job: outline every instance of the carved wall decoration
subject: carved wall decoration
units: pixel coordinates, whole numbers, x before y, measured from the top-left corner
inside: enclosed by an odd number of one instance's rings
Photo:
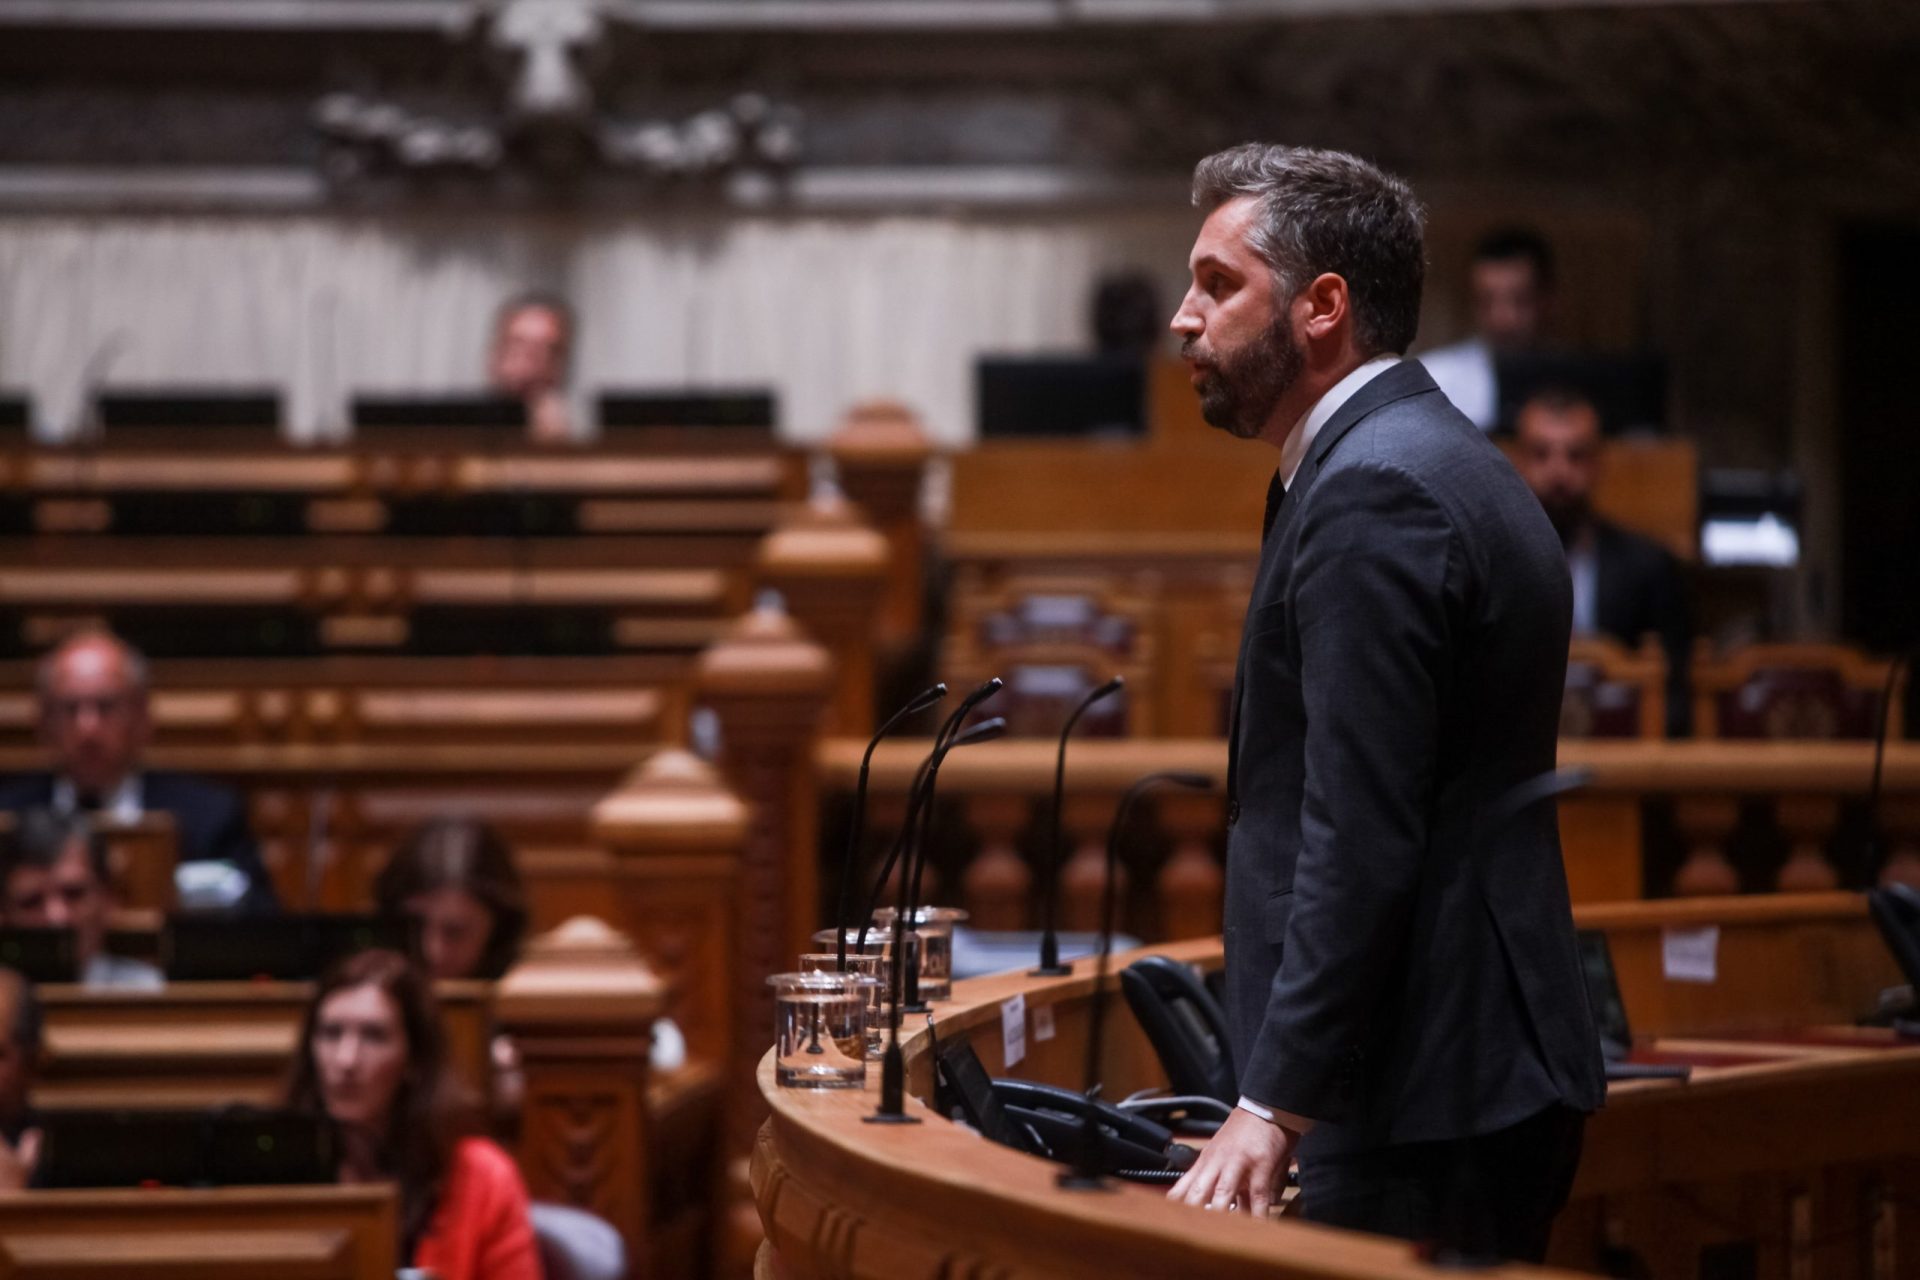
[[[491,104],[459,114],[413,108],[391,95],[343,90],[324,95],[313,107],[312,122],[323,141],[325,175],[338,186],[393,173],[491,175],[503,169],[525,169],[550,176],[609,169],[654,180],[712,178],[743,169],[769,171],[787,168],[801,156],[800,115],[796,109],[753,92],[733,94],[723,105],[682,118],[626,118],[605,112],[597,87],[613,63],[611,28],[620,24],[622,9],[598,0],[495,0],[472,9],[457,55],[484,70],[497,95]]]

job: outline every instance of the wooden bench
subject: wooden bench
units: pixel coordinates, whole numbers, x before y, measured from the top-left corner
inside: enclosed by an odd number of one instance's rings
[[[21,1280],[172,1280],[187,1276],[212,1280],[393,1280],[397,1211],[395,1188],[388,1184],[362,1186],[42,1191],[0,1197],[0,1276]]]

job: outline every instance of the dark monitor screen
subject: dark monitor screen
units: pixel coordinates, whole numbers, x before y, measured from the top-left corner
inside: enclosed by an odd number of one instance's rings
[[[31,398],[24,393],[0,390],[0,440],[23,437],[30,429],[31,417]]]
[[[771,390],[754,388],[700,391],[609,390],[598,396],[598,421],[603,427],[622,428],[653,427],[695,427],[773,429],[777,420],[777,398]]]
[[[1496,358],[1495,368],[1498,391],[1498,426],[1511,432],[1520,408],[1534,395],[1549,391],[1571,391],[1591,399],[1599,413],[1603,431],[1609,434],[1638,430],[1664,430],[1667,422],[1667,373],[1664,359],[1649,354],[1605,355],[1537,352]]]
[[[337,958],[376,946],[406,952],[411,944],[405,923],[367,913],[336,914],[288,914],[253,916],[178,914],[169,917],[161,942],[162,965],[169,980],[307,980],[319,977]]]
[[[1632,1047],[1632,1036],[1605,932],[1587,930],[1579,933],[1578,942],[1583,972],[1590,1004],[1598,1027],[1604,1056],[1611,1060],[1624,1058]]]
[[[8,927],[0,930],[0,967],[10,968],[33,983],[70,983],[78,980],[80,967],[74,932],[67,928]]]
[[[940,1040],[936,1056],[940,1106],[950,1114],[956,1114],[983,1136],[998,1144],[1031,1153],[1035,1146],[1018,1122],[1009,1115],[994,1091],[992,1080],[969,1040],[961,1035]]]
[[[977,425],[981,439],[1105,436],[1137,438],[1146,432],[1146,364],[1134,354],[1068,357],[983,356],[976,365]]]
[[[233,1108],[219,1111],[64,1110],[45,1113],[36,1121],[44,1134],[37,1183],[49,1189],[166,1186],[310,1185],[334,1182],[338,1173],[331,1129],[318,1117],[288,1112]]]
[[[272,389],[122,388],[99,393],[96,406],[101,426],[108,431],[120,428],[183,427],[251,428],[267,433],[277,433],[281,420],[280,394]]]
[[[355,430],[393,428],[481,428],[525,430],[528,423],[527,405],[518,398],[480,392],[454,395],[364,395],[354,397],[350,409]]]

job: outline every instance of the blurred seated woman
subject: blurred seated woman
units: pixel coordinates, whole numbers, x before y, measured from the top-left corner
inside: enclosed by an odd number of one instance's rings
[[[416,925],[420,958],[429,976],[437,980],[502,977],[516,962],[529,918],[524,888],[510,848],[494,829],[475,818],[452,816],[432,819],[415,830],[394,853],[375,883],[376,903],[381,914],[411,916]],[[663,1018],[654,1023],[651,1061],[657,1071],[680,1067],[686,1058],[684,1036],[672,1022]],[[517,1078],[517,1059],[505,1038],[496,1038],[493,1055],[504,1085]]]
[[[447,1064],[443,1033],[428,983],[402,954],[372,949],[345,958],[324,977],[307,1012],[288,1090],[290,1108],[324,1116],[336,1127],[341,1183],[394,1181],[399,1191],[399,1258],[444,1280],[542,1280],[525,1185],[511,1157],[494,1142],[472,1135],[473,1108]]]

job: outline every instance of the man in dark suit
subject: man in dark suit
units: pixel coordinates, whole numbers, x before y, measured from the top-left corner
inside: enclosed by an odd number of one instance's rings
[[[1208,214],[1191,256],[1192,285],[1173,323],[1210,423],[1280,450],[1258,572],[1243,637],[1230,746],[1225,937],[1229,1023],[1242,1102],[1170,1195],[1193,1205],[1263,1212],[1297,1148],[1305,1214],[1312,1221],[1446,1244],[1470,1254],[1537,1259],[1573,1177],[1585,1115],[1603,1101],[1599,1040],[1585,994],[1553,808],[1530,800],[1553,769],[1571,610],[1566,564],[1551,526],[1511,466],[1405,353],[1417,326],[1424,260],[1422,211],[1404,183],[1349,155],[1248,143],[1200,162],[1194,202]]]
[[[1630,647],[1638,647],[1649,632],[1657,637],[1667,659],[1666,726],[1669,737],[1686,737],[1691,724],[1688,672],[1692,635],[1688,604],[1677,562],[1661,545],[1600,518],[1593,510],[1592,493],[1600,472],[1602,452],[1601,419],[1596,405],[1578,391],[1546,389],[1531,396],[1516,413],[1514,464],[1542,505],[1566,549],[1573,588],[1573,635],[1605,634]]]
[[[129,821],[148,811],[166,812],[174,819],[180,865],[177,876],[184,905],[271,909],[277,904],[271,880],[260,858],[241,798],[229,788],[186,774],[144,770],[140,762],[151,736],[145,659],[119,639],[103,631],[83,631],[68,638],[44,659],[38,671],[39,730],[54,764],[50,771],[17,776],[0,783],[0,810],[17,812],[45,807],[59,813],[94,812]]]

